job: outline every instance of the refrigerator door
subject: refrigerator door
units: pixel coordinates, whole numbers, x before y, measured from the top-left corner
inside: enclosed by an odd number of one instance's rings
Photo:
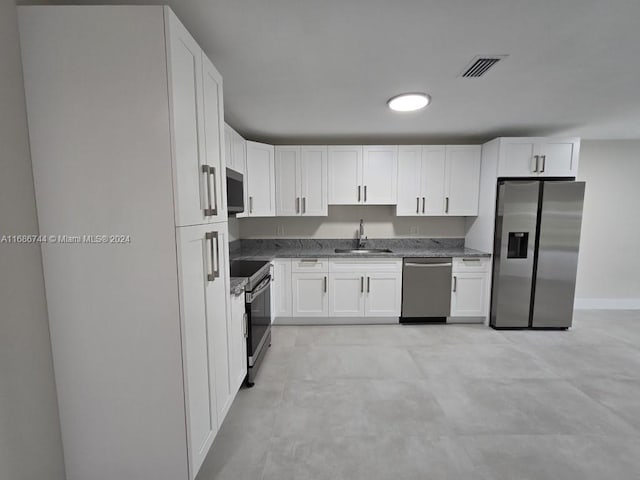
[[[585,184],[584,182],[555,181],[544,182],[540,224],[540,232],[532,323],[532,327],[543,328],[567,328],[571,326],[573,313],[575,286]]]
[[[497,328],[524,328],[529,326],[536,232],[540,185],[540,181],[505,181],[499,183],[496,223],[492,299],[491,304],[490,325]]]

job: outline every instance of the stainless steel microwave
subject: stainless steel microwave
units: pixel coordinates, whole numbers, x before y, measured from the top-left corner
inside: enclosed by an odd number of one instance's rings
[[[244,212],[243,174],[230,169],[226,167],[227,204],[228,215],[232,215]]]

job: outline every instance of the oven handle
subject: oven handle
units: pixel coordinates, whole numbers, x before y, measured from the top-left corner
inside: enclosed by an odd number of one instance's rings
[[[250,304],[261,294],[268,288],[271,281],[271,277],[267,276],[253,291],[246,294],[245,302]]]

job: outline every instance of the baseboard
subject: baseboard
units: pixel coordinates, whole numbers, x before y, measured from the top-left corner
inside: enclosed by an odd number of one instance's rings
[[[581,298],[583,299],[576,298],[574,304],[574,308],[580,310],[580,309],[587,310],[640,310],[640,298]]]
[[[276,317],[273,321],[273,325],[358,325],[381,324],[399,324],[399,317]]]

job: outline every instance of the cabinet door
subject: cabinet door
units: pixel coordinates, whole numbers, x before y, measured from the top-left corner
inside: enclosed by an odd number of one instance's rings
[[[365,280],[365,290],[366,294],[365,301],[365,316],[372,317],[399,317],[401,312],[401,300],[402,278],[401,273],[392,273],[376,272],[367,274]]]
[[[211,210],[207,218],[209,222],[227,221],[226,200],[226,175],[224,159],[224,140],[223,102],[222,77],[207,57],[203,53],[203,105],[205,165],[209,166],[209,171],[206,177],[205,203]]]
[[[478,214],[481,150],[481,146],[446,146],[445,201],[445,214],[459,216],[472,216]]]
[[[421,182],[420,184],[422,162],[421,157],[422,151],[422,147],[418,146],[400,146],[398,153],[397,205],[396,212],[396,216],[414,216],[421,215],[422,200]]]
[[[328,146],[328,203],[345,205],[362,203],[362,146]]]
[[[246,176],[248,199],[248,216],[275,216],[275,179],[274,156],[274,147],[270,145],[249,141],[247,141]]]
[[[225,124],[224,129],[225,156],[225,163],[226,167],[230,168],[235,170],[234,166],[232,148],[233,150],[233,142],[234,140],[233,135],[233,131],[229,125]]]
[[[294,146],[275,146],[275,186],[276,208],[276,215],[281,216],[295,216],[301,214],[300,170],[300,147]]]
[[[443,215],[445,208],[445,175],[446,155],[444,146],[424,146],[422,150],[422,164],[420,180],[421,184],[421,194],[420,213],[426,215]]]
[[[398,166],[397,162],[398,146],[365,146],[363,149],[363,202],[366,204],[397,204],[397,174]]]
[[[327,146],[302,146],[301,151],[300,173],[301,175],[301,194],[302,200],[301,211],[304,216],[328,216],[327,189],[328,172],[327,153]]]
[[[451,302],[451,317],[480,317],[486,315],[487,297],[487,273],[453,273],[453,280]]]
[[[174,15],[169,17],[169,37],[168,62],[170,85],[170,110],[172,125],[174,167],[175,203],[176,225],[181,226],[201,224],[207,221],[206,208],[208,208],[206,194],[208,172],[202,172],[205,159],[203,106],[203,87],[202,52],[199,46]]]
[[[314,317],[318,316],[323,317],[328,315],[328,273],[292,273],[293,317]]]
[[[539,175],[537,174],[534,155],[537,155],[536,148],[536,138],[509,138],[501,140],[501,146],[500,144],[498,175],[500,177],[530,177]]]
[[[341,272],[330,274],[329,285],[329,315],[333,317],[344,317],[355,316],[360,317],[364,315],[364,290],[365,278],[362,273],[352,273]]]
[[[292,306],[291,259],[277,259],[272,261],[273,267],[271,290],[272,300],[271,298],[272,316],[273,320],[278,317],[292,317]]]
[[[191,226],[177,229],[180,311],[182,339],[185,398],[187,406],[187,431],[190,471],[197,473],[212,443],[218,429],[216,383],[216,372],[209,360],[213,355],[213,345],[212,338],[214,327],[213,312],[208,312],[208,306],[211,298],[216,296],[211,292],[216,287],[206,278],[212,271],[210,241],[206,238],[207,226]]]
[[[231,405],[236,392],[233,386],[233,380],[230,374],[230,346],[229,339],[231,335],[229,328],[229,310],[228,305],[230,301],[229,274],[228,267],[229,263],[227,223],[208,225],[209,237],[209,254],[214,276],[208,283],[208,289],[210,293],[207,298],[207,315],[212,320],[209,335],[212,351],[210,355],[211,369],[215,371],[215,377],[210,380],[215,383],[218,426],[221,425]]]
[[[247,372],[246,336],[245,338],[246,328],[244,294],[229,297],[231,300],[230,311],[231,309],[229,334],[230,334],[229,342],[230,350],[230,375],[232,390],[234,394],[238,391],[242,384]]]
[[[233,168],[240,173],[244,174],[246,170],[245,166],[246,160],[246,142],[243,137],[234,131],[233,134],[232,157],[233,157]]]
[[[559,140],[549,140],[537,146],[537,154],[541,154],[540,165],[540,175],[547,177],[560,177],[575,176],[577,168],[573,168],[573,163],[577,162],[576,155],[574,155],[574,149],[576,146],[574,142],[570,140],[565,141]]]

